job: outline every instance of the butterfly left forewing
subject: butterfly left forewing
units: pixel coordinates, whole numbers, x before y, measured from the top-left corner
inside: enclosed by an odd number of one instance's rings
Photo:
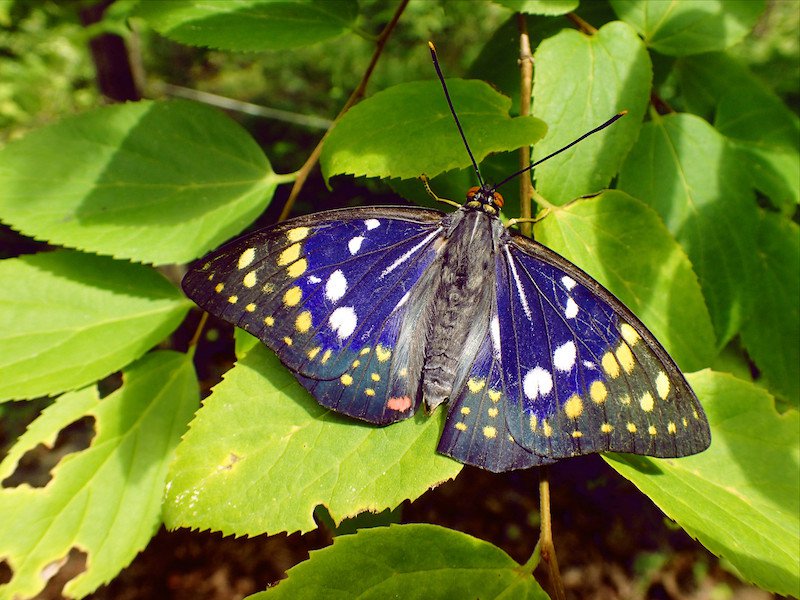
[[[620,301],[577,267],[543,246],[520,236],[508,237],[497,259],[499,320],[504,381],[509,399],[509,430],[518,443],[536,453],[559,458],[601,451],[618,451],[664,457],[678,457],[702,451],[710,442],[708,425],[699,403],[674,362],[646,328]]]
[[[207,311],[252,333],[270,347],[322,404],[343,413],[375,423],[388,423],[411,415],[415,409],[406,385],[400,377],[403,367],[393,351],[409,292],[436,256],[436,242],[441,233],[442,213],[425,210],[377,207],[324,212],[292,220],[241,238],[209,256],[183,278],[185,293]]]

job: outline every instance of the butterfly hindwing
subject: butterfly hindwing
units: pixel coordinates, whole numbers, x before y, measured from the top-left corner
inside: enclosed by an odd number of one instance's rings
[[[472,366],[467,380],[448,408],[448,415],[438,448],[439,452],[450,456],[461,462],[484,468],[493,472],[499,472],[530,467],[555,462],[546,457],[535,454],[516,443],[508,428],[506,411],[508,402],[504,389],[498,355],[489,335],[487,335]]]
[[[188,296],[209,312],[252,333],[277,353],[320,403],[345,414],[376,423],[387,423],[411,416],[415,408],[409,383],[403,380],[403,357],[393,354],[409,292],[436,255],[435,242],[441,234],[442,213],[430,210],[376,207],[323,212],[293,220],[246,236],[220,249],[187,274],[182,285]]]
[[[502,247],[496,258],[498,309],[503,379],[508,400],[508,425],[512,436],[523,446],[537,454],[556,459],[598,451],[618,451],[664,457],[684,456],[704,450],[710,442],[708,426],[696,397],[671,358],[639,320],[623,304],[588,275],[546,247],[515,234]]]

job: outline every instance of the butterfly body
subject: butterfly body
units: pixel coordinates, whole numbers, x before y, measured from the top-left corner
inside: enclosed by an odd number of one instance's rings
[[[323,406],[381,426],[410,417],[421,404],[430,412],[445,403],[448,415],[438,450],[461,461],[497,472],[549,463],[570,456],[608,450],[668,457],[696,453],[708,446],[711,437],[700,404],[671,358],[639,320],[618,300],[584,272],[544,246],[507,230],[497,216],[503,198],[488,188],[472,188],[463,207],[448,215],[432,210],[380,207],[328,211],[292,220],[255,233],[218,250],[184,278],[184,291],[206,310],[251,332],[269,346]]]

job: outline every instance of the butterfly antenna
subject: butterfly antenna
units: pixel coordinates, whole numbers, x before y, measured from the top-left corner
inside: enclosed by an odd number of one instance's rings
[[[477,163],[473,155],[469,146],[460,122],[455,110],[439,64],[434,44],[429,41],[428,43],[433,63],[444,92],[448,105],[471,161],[481,187],[485,185],[482,177]]]
[[[555,156],[577,144],[586,138],[604,129],[612,124],[621,117],[627,114],[627,110],[623,110],[602,124],[581,136],[567,145],[539,160],[507,177],[492,187],[492,192],[509,181],[526,172],[532,169],[537,165]]]

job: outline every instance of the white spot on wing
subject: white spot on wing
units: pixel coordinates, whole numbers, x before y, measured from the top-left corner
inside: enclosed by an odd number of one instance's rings
[[[419,243],[406,252],[382,272],[380,277],[382,278],[394,270],[404,262],[418,250],[425,245],[429,243],[431,239],[440,233],[441,229],[440,227],[426,237]]]
[[[517,272],[516,267],[508,249],[508,247],[505,247],[508,263],[517,287],[518,295],[524,311],[529,320],[532,320],[532,316],[530,310],[521,281]]]
[[[493,350],[493,354],[499,357],[501,350],[500,331],[498,314],[494,314],[492,318],[490,324],[490,332]]]
[[[597,368],[595,364],[592,362],[584,359],[583,364],[585,368],[593,370]]]
[[[316,284],[321,282],[321,280],[319,277],[315,276],[311,275],[313,276],[309,276],[307,279],[309,283]]]
[[[365,224],[367,228],[367,230],[371,230],[376,228],[380,225],[380,221],[376,219],[369,219],[365,221]]]
[[[526,372],[523,381],[523,389],[525,396],[534,401],[540,395],[544,396],[552,390],[553,384],[551,373],[546,370],[538,366]]]
[[[553,363],[556,369],[567,372],[572,369],[575,364],[576,358],[576,347],[573,341],[569,341],[556,348],[553,355]]]
[[[351,255],[355,255],[360,249],[364,238],[363,236],[358,236],[353,238],[348,241],[348,248]]]
[[[575,287],[576,283],[576,281],[570,277],[566,275],[562,277],[561,281],[564,286],[567,290],[571,290]]]
[[[341,341],[347,338],[353,333],[357,324],[357,316],[353,307],[340,307],[333,311],[329,318],[329,323],[331,327]]]
[[[573,298],[569,297],[567,301],[564,313],[567,318],[571,319],[576,317],[579,311],[579,307]]]
[[[396,310],[403,306],[407,301],[410,296],[410,291],[404,294],[397,304],[394,310]]]
[[[325,290],[325,297],[331,302],[336,302],[344,296],[347,290],[347,281],[341,270],[335,270],[329,277],[326,283]]]

